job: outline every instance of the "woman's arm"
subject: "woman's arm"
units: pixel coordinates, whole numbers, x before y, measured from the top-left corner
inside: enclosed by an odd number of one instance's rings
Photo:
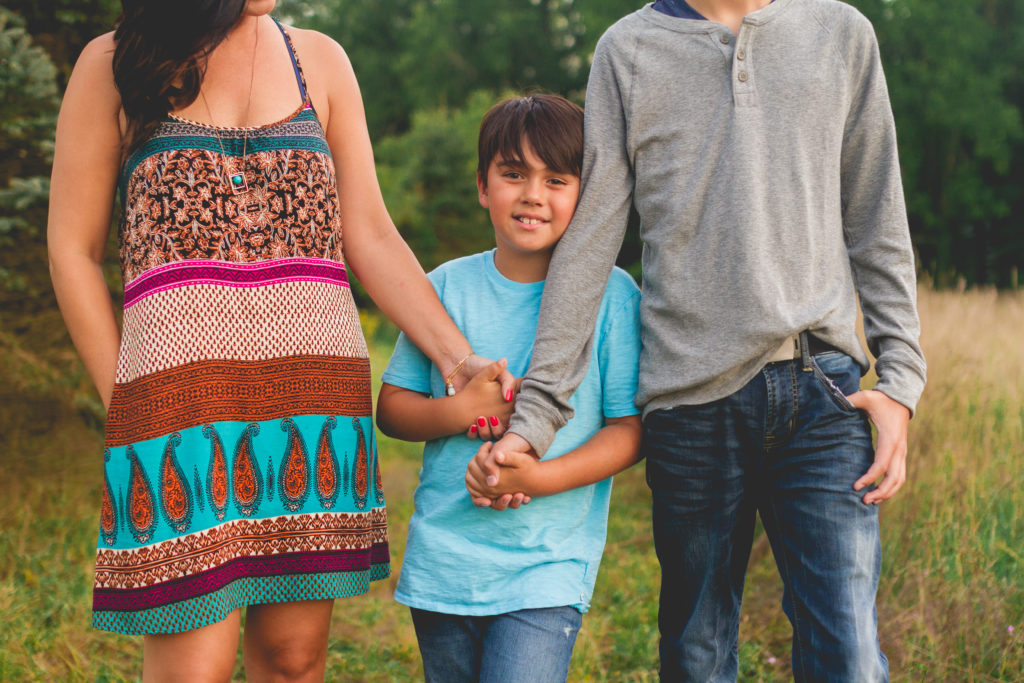
[[[109,406],[114,384],[120,336],[110,295],[102,274],[101,265],[110,225],[121,152],[120,98],[114,83],[112,67],[113,37],[112,32],[93,40],[84,49],[73,71],[64,96],[58,120],[51,183],[47,234],[50,272],[58,303],[73,342],[98,390],[105,408]]]
[[[337,173],[345,258],[354,273],[378,306],[436,365],[445,376],[472,352],[470,345],[446,313],[413,253],[395,227],[385,207],[377,179],[360,91],[348,57],[336,42],[316,32],[299,32],[315,66],[307,69],[326,90],[326,101],[315,103],[324,125]],[[466,360],[454,382],[459,389],[491,361],[474,355]],[[503,394],[513,388],[511,375],[505,371],[501,379]]]
[[[482,446],[467,468],[466,485],[475,504],[486,506],[493,500],[505,495],[521,492],[530,497],[549,496],[601,481],[629,467],[638,460],[641,440],[641,421],[638,415],[606,419],[606,425],[579,447],[559,457],[541,461],[528,454],[515,451],[507,452],[498,486],[486,485],[486,474],[481,466],[493,444],[487,443]]]

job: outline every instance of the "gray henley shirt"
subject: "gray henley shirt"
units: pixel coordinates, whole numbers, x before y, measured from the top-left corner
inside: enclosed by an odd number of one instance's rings
[[[572,412],[567,401],[585,372],[595,315],[634,206],[643,243],[642,352],[637,404],[645,411],[713,401],[737,391],[759,371],[785,338],[805,330],[855,358],[866,372],[870,364],[856,334],[858,294],[870,352],[876,357],[877,389],[913,410],[925,383],[925,364],[919,343],[914,260],[906,218],[893,120],[873,27],[856,9],[835,0],[778,0],[746,16],[736,36],[720,23],[666,16],[648,5],[611,26],[596,47],[586,98],[585,147],[581,202],[550,263],[531,366],[524,381],[510,428],[543,453]]]

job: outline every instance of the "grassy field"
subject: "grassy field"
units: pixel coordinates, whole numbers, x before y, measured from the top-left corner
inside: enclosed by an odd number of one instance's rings
[[[1018,338],[1024,326],[1024,296],[987,292],[921,292],[920,304],[930,381],[912,426],[909,481],[896,499],[883,506],[884,567],[879,600],[880,636],[896,681],[1024,681],[1024,346]],[[0,544],[0,681],[137,681],[141,663],[140,640],[93,631],[89,625],[91,574],[101,486],[99,416],[87,382],[65,341],[56,312],[23,323],[0,319]],[[572,681],[656,681],[656,602],[659,578],[649,527],[649,500],[641,465],[616,478],[608,540],[592,611],[584,620],[570,675]],[[417,648],[407,611],[390,598],[397,577],[418,469],[419,448],[381,438],[383,476],[388,496],[394,577],[375,585],[369,595],[336,603],[328,665],[330,681],[411,681],[420,678]],[[789,626],[779,607],[781,588],[766,541],[756,541],[747,583],[740,645],[741,681],[788,681]],[[378,374],[390,351],[388,329],[369,329]]]

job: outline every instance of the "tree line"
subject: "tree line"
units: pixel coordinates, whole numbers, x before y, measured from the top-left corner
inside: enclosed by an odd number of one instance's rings
[[[324,31],[344,46],[359,78],[385,199],[396,223],[427,269],[456,256],[485,248],[492,240],[486,214],[477,205],[474,179],[476,131],[483,112],[504,93],[538,90],[561,93],[582,104],[591,56],[598,38],[611,23],[642,4],[631,0],[370,0],[280,0],[277,15],[296,26]],[[1024,250],[1024,0],[961,0],[952,4],[926,0],[850,0],[875,25],[897,125],[904,184],[912,235],[922,275],[940,288],[962,284],[1017,287]],[[113,27],[120,9],[117,0],[11,0],[0,6],[0,292],[34,294],[45,289],[45,263],[25,258],[42,244],[53,130],[60,95],[78,53],[89,39]],[[640,246],[634,233],[624,246],[619,263],[639,277]]]

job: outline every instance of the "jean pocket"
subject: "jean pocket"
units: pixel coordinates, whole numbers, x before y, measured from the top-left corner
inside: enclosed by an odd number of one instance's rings
[[[858,410],[849,400],[844,392],[836,383],[820,366],[813,356],[810,357],[811,365],[815,376],[837,406],[845,412],[857,412]]]

